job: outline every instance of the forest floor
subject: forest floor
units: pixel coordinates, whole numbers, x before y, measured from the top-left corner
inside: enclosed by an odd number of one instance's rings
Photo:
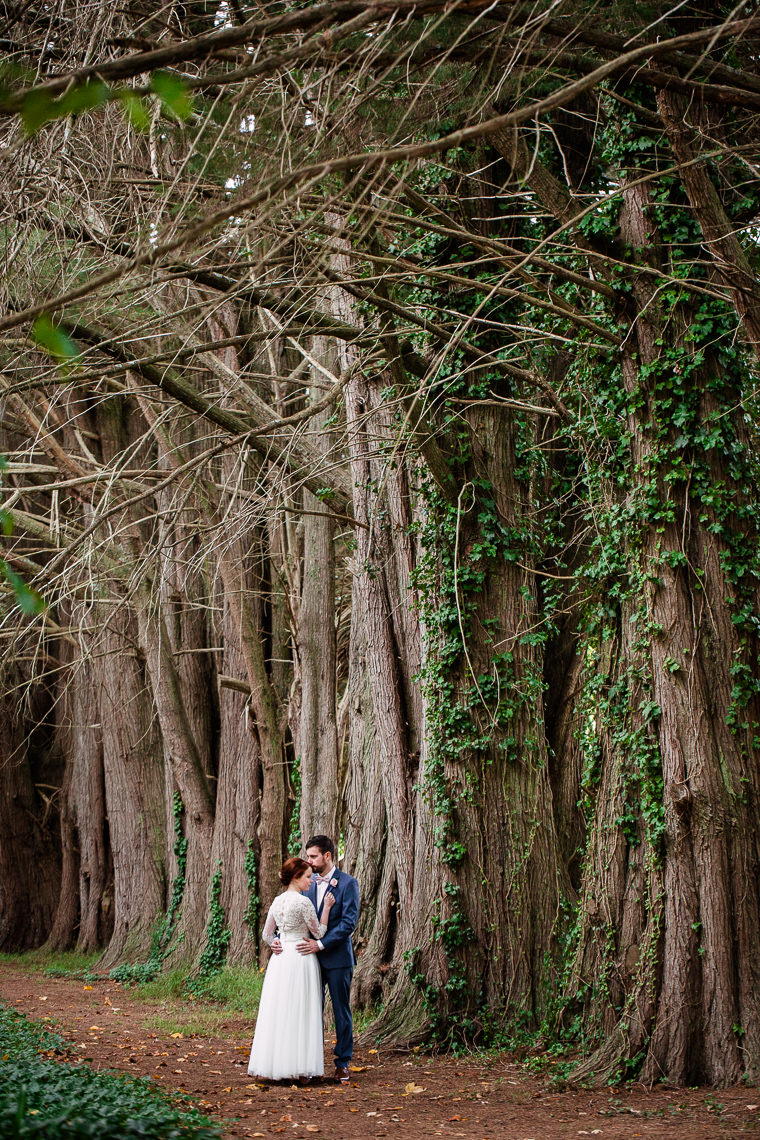
[[[148,1000],[110,980],[84,982],[29,972],[0,961],[0,999],[34,1019],[45,1019],[95,1067],[154,1078],[165,1090],[184,1090],[201,1111],[224,1120],[226,1140],[281,1135],[297,1139],[317,1134],[332,1140],[367,1140],[379,1137],[451,1137],[484,1140],[548,1140],[594,1136],[603,1140],[666,1137],[670,1140],[726,1140],[760,1133],[760,1091],[749,1086],[717,1090],[632,1087],[560,1091],[547,1075],[536,1075],[508,1054],[486,1054],[456,1058],[360,1049],[354,1059],[350,1085],[319,1084],[307,1089],[284,1085],[263,1086],[253,1082],[245,1072],[253,1026],[239,1015],[215,1022],[212,1033],[192,1033],[193,1020],[186,1003]]]

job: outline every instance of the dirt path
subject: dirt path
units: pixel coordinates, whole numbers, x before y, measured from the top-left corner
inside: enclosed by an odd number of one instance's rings
[[[172,1013],[169,1006],[134,999],[113,981],[95,982],[91,987],[77,981],[24,973],[0,962],[0,998],[34,1018],[51,1017],[57,1028],[95,1066],[154,1078],[165,1088],[185,1090],[206,1113],[230,1120],[227,1138],[267,1137],[276,1134],[297,1138],[318,1134],[336,1140],[366,1140],[378,1137],[451,1137],[484,1140],[546,1140],[595,1136],[602,1140],[666,1137],[670,1140],[730,1140],[760,1132],[760,1093],[754,1088],[707,1090],[642,1089],[556,1092],[547,1080],[529,1075],[507,1057],[468,1060],[424,1057],[363,1050],[353,1059],[357,1070],[349,1087],[323,1085],[303,1090],[285,1086],[259,1087],[245,1073],[252,1027],[241,1019],[231,1019],[218,1026],[215,1037],[181,1036],[149,1029],[151,1019]]]

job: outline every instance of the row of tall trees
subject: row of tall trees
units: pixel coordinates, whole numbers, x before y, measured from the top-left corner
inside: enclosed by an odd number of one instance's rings
[[[1,598],[0,946],[102,949],[104,965],[209,962],[209,918],[223,908],[228,961],[252,962],[282,856],[315,830],[337,833],[362,891],[355,1001],[378,1008],[372,1033],[399,1040],[556,1041],[583,1048],[580,1076],[730,1084],[760,1068],[758,541],[758,18],[751,6],[489,2],[173,3],[166,7],[60,0],[7,12],[2,118],[2,437],[7,589]]]

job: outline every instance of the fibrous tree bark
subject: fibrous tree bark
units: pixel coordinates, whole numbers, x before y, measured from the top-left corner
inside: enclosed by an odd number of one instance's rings
[[[102,657],[98,673],[98,687],[104,802],[108,823],[108,851],[113,864],[113,930],[101,963],[109,968],[123,961],[132,962],[148,957],[154,930],[168,902],[168,869],[167,806],[165,802],[164,749],[154,714],[144,663],[133,648],[137,639],[137,621],[125,606],[117,610],[100,606],[103,619],[103,633],[95,642]],[[106,852],[98,852],[96,866],[108,866]],[[95,937],[88,948],[99,945]]]
[[[300,779],[300,832],[304,843],[314,834],[337,835],[339,818],[339,769],[337,711],[337,664],[335,522],[321,500],[304,489],[302,531],[303,548],[296,636],[298,667],[299,697],[293,732],[293,743]],[[318,359],[330,372],[339,359],[337,348],[324,341],[313,348]],[[324,442],[325,451],[329,450],[330,438],[326,423],[328,416],[325,411],[311,421]],[[318,372],[313,379],[319,382]]]
[[[55,854],[55,834],[58,824],[57,816],[46,809],[42,789],[36,786],[39,778],[30,744],[33,722],[23,716],[23,691],[29,680],[11,661],[3,664],[2,685],[0,747],[0,947],[7,952],[38,947],[45,939],[52,924],[60,883],[60,866]]]
[[[622,611],[605,692],[626,694],[625,725],[611,716],[587,858],[579,967],[573,979],[602,1014],[607,1038],[583,1069],[611,1076],[642,1059],[646,1078],[729,1084],[757,1068],[757,1012],[752,981],[758,970],[757,948],[747,932],[757,927],[757,898],[744,887],[758,875],[755,763],[757,698],[751,678],[757,651],[754,632],[742,618],[757,605],[755,584],[745,580],[745,559],[754,560],[758,537],[741,464],[753,467],[752,446],[739,407],[737,360],[721,359],[702,339],[689,304],[664,312],[651,277],[641,276],[631,292],[636,315],[622,373],[629,400],[630,462],[647,475],[648,490],[629,502],[637,522],[626,557],[633,590]],[[648,191],[629,177],[620,210],[622,239],[651,266],[661,257],[663,216]],[[720,439],[700,453],[694,445],[717,418],[724,424]],[[667,318],[670,359],[662,359]],[[726,500],[714,497],[715,486],[726,488]]]

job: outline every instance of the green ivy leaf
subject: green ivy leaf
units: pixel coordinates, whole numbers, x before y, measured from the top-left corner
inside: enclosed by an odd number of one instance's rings
[[[12,570],[4,561],[0,561],[0,567],[4,576],[13,589],[16,597],[16,601],[23,613],[30,615],[39,613],[45,609],[45,601],[39,593],[28,586],[20,576]]]
[[[84,83],[75,86],[65,93],[56,104],[56,114],[59,118],[69,114],[78,114],[83,111],[92,109],[103,104],[109,99],[110,89],[102,80],[89,80]]]
[[[148,132],[150,125],[150,117],[144,101],[132,91],[127,90],[120,92],[120,97],[127,120],[132,127],[141,132]]]
[[[46,91],[32,90],[24,97],[21,107],[20,115],[25,128],[29,135],[33,135],[44,125],[56,117],[56,108],[54,99]]]
[[[34,323],[32,333],[34,341],[60,363],[69,364],[79,357],[79,351],[75,343],[64,330],[54,324],[50,316],[43,313]]]
[[[156,71],[151,78],[150,86],[161,101],[165,109],[180,120],[186,120],[193,112],[193,101],[186,83],[173,74],[162,71]]]
[[[110,88],[100,80],[89,80],[74,86],[57,100],[45,90],[35,89],[28,92],[23,101],[21,108],[21,117],[28,134],[34,134],[47,123],[70,114],[75,115],[103,104],[110,97]]]

